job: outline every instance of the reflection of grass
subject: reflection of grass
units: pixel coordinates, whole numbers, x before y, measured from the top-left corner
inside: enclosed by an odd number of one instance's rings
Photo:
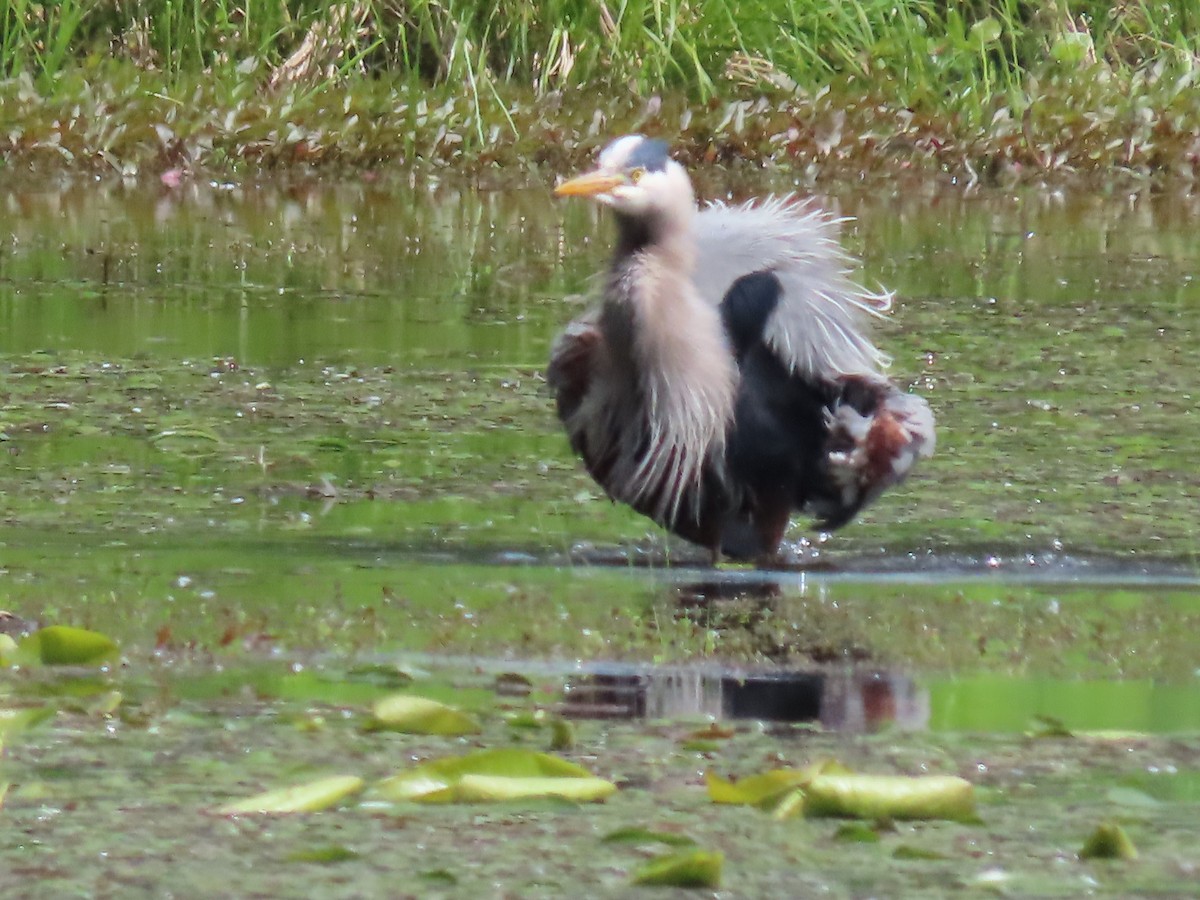
[[[1006,0],[953,5],[917,0],[687,2],[683,0],[463,2],[340,0],[303,4],[141,0],[137,3],[18,2],[7,4],[0,41],[0,94],[9,120],[21,123],[0,149],[16,157],[118,168],[350,163],[363,166],[398,158],[485,166],[503,158],[542,161],[591,136],[598,115],[611,131],[647,124],[674,132],[687,105],[684,142],[699,150],[715,142],[722,156],[774,156],[854,173],[874,163],[926,162],[968,178],[1073,169],[1166,171],[1187,152],[1199,112],[1191,86],[1194,22],[1186,4],[1072,2],[1040,7]],[[646,114],[645,97],[667,94],[660,121]]]

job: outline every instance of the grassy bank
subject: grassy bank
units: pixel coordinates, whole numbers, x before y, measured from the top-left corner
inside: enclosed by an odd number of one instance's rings
[[[561,0],[508,3],[242,0],[130,0],[38,2],[10,0],[0,35],[0,157],[8,168],[63,166],[134,172],[316,164],[441,163],[484,168],[495,162],[556,162],[602,135],[639,127],[669,136],[710,159],[755,158],[796,166],[813,177],[912,169],[984,181],[1120,172],[1136,179],[1194,178],[1200,145],[1200,93],[1194,90],[1197,11],[1192,2],[1065,2],[1036,4],[999,0],[954,4],[924,0],[689,2],[685,0]]]

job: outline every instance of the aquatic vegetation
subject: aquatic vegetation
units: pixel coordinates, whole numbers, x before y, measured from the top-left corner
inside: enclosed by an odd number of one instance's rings
[[[373,708],[374,715],[379,727],[407,733],[422,734],[456,735],[477,733],[481,730],[478,722],[471,716],[453,706],[423,697],[408,695],[392,695],[377,700]]]
[[[117,661],[119,649],[116,643],[107,635],[84,629],[61,625],[52,625],[34,631],[15,644],[10,652],[5,652],[0,645],[0,665],[93,666]]]
[[[774,165],[822,179],[913,171],[968,183],[1075,177],[1194,180],[1200,102],[1193,84],[1196,54],[1193,15],[1186,4],[1071,2],[1036,8],[1009,0],[947,5],[928,1],[644,2],[614,4],[559,0],[546,4],[406,3],[403,8],[378,0],[294,4],[145,0],[91,4],[23,2],[7,4],[0,48],[0,95],[7,121],[0,133],[0,157],[11,170],[66,168],[162,178],[171,185],[197,170],[232,174],[278,167],[399,165],[489,172],[501,163],[522,172],[538,164],[579,162],[598,134],[642,129],[668,135],[695,159]]]
[[[1080,859],[1105,859],[1136,860],[1139,854],[1134,844],[1120,824],[1110,822],[1101,824],[1089,835],[1079,853]]]
[[[695,751],[682,744],[695,724],[678,720],[578,721],[580,747],[568,754],[543,753],[540,730],[514,735],[508,713],[534,714],[548,702],[541,690],[524,699],[496,693],[465,753],[461,736],[403,734],[366,727],[374,715],[370,700],[350,700],[369,673],[279,661],[275,670],[297,680],[288,697],[257,692],[265,683],[252,669],[229,667],[220,683],[202,670],[138,664],[105,678],[128,698],[119,708],[95,712],[75,702],[83,685],[63,670],[5,676],[6,707],[37,702],[61,707],[58,716],[6,732],[1,783],[8,784],[0,842],[0,888],[11,891],[28,882],[30,834],[54,851],[54,862],[38,862],[40,876],[58,892],[136,874],[138,883],[238,883],[241,889],[290,897],[299,878],[309,896],[339,889],[381,890],[400,877],[476,892],[499,883],[526,896],[561,896],[568,885],[617,892],[629,884],[715,885],[763,897],[796,888],[916,894],[959,884],[1004,882],[1015,894],[1064,893],[1086,880],[1117,894],[1185,893],[1192,877],[1186,862],[1200,798],[1195,774],[1200,748],[1194,735],[1131,735],[1084,742],[979,733],[839,734],[772,723],[729,722],[719,750]],[[781,816],[710,801],[697,771],[710,766],[749,774],[727,787],[798,783],[773,773],[805,773],[801,789],[836,805],[812,811],[868,817],[853,827],[818,816]],[[415,688],[476,706],[480,674],[444,668],[414,676]],[[891,774],[852,777],[827,761],[836,754],[856,770]],[[1095,859],[1134,859],[1139,865],[1096,865]],[[342,774],[326,775],[334,758]],[[202,840],[204,854],[185,852]]]
[[[719,852],[696,849],[688,849],[665,854],[648,861],[632,875],[633,884],[671,886],[689,888],[720,888],[725,856]]]
[[[225,804],[216,810],[217,815],[233,816],[240,815],[262,815],[318,812],[332,807],[362,790],[364,782],[361,777],[349,775],[340,775],[266,792]]]
[[[7,659],[38,626],[85,628],[104,653],[0,670],[0,894],[85,895],[185,883],[196,894],[387,895],[406,883],[417,893],[622,894],[652,859],[677,883],[718,870],[722,889],[749,896],[931,894],[965,888],[1035,895],[1187,895],[1193,888],[1200,754],[1195,638],[1198,628],[1195,492],[1195,207],[1170,194],[1066,199],[1053,191],[971,196],[894,188],[866,202],[847,191],[825,201],[861,218],[848,239],[865,248],[866,274],[898,288],[904,314],[886,336],[898,370],[934,397],[950,426],[939,465],[844,542],[803,544],[801,571],[694,573],[687,556],[611,508],[567,458],[538,378],[549,340],[595,259],[562,261],[558,246],[589,246],[592,218],[548,214],[543,191],[472,191],[447,181],[360,176],[327,190],[300,175],[280,189],[246,182],[139,186],[111,180],[87,191],[68,177],[3,191],[8,233],[0,257],[0,608],[0,653]],[[859,719],[834,722],[698,718],[696,711],[625,720],[591,718],[570,687],[581,671],[648,682],[649,670],[690,689],[707,666],[742,681],[786,667],[858,689]],[[970,785],[982,821],[892,820],[858,826],[799,815],[814,759],[905,781],[932,775]],[[391,802],[369,788],[431,762],[511,749],[550,756],[563,771],[473,772],[459,803]],[[407,713],[460,711],[478,731],[449,735],[378,727],[377,704],[400,691],[441,705],[407,704]],[[1137,849],[1137,865],[1080,859],[1084,839],[1113,821]],[[760,787],[769,811],[710,801],[702,772],[741,774],[725,788]],[[209,815],[232,798],[281,815]],[[747,187],[718,172],[709,196]],[[697,856],[655,861],[663,847],[695,848]],[[919,730],[901,724],[906,702]]]
[[[400,772],[378,783],[373,789],[382,797],[395,802],[412,801],[424,803],[474,803],[537,799],[551,797],[579,802],[596,802],[606,800],[617,791],[616,785],[561,757],[520,748],[499,748],[479,751],[462,756],[440,758]]]

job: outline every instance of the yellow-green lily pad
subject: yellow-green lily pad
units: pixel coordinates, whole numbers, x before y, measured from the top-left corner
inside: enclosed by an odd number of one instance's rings
[[[361,858],[361,854],[342,845],[330,845],[308,849],[298,850],[289,854],[286,859],[291,862],[300,862],[324,864],[332,864],[356,860]]]
[[[802,788],[822,773],[838,773],[847,771],[844,766],[833,760],[821,760],[800,769],[790,768],[778,769],[742,778],[735,782],[723,778],[710,771],[704,775],[710,798],[714,803],[751,805],[769,809],[798,788]]]
[[[664,855],[651,860],[635,872],[632,879],[634,884],[684,887],[696,887],[717,888],[720,884],[723,865],[723,854],[717,851],[689,850]]]
[[[69,626],[47,626],[23,638],[12,655],[14,661],[23,665],[77,665],[81,666],[98,665],[114,660],[118,654],[118,647],[112,639],[101,633]]]
[[[580,802],[602,801],[616,792],[616,787],[613,783],[598,777],[516,777],[469,774],[463,776],[451,789],[455,800],[462,802],[508,801],[521,799],[553,797]]]
[[[361,790],[365,784],[359,776],[340,775],[327,777],[303,784],[266,792],[221,806],[217,811],[220,815],[264,814],[277,814],[315,812],[329,808]]]
[[[0,708],[0,740],[35,726],[54,717],[57,711],[54,707],[48,706],[40,707],[14,708]]]
[[[857,843],[877,843],[881,840],[880,835],[876,827],[861,821],[851,821],[840,826],[834,834],[835,840]]]
[[[550,750],[569,750],[575,747],[576,739],[574,726],[568,721],[563,719],[555,719],[550,723],[551,733]]]
[[[659,843],[674,846],[694,846],[696,841],[687,835],[671,832],[654,831],[649,829],[638,827],[629,827],[610,832],[601,838],[601,843],[621,843],[650,844]]]
[[[553,797],[582,801],[603,800],[617,789],[612,783],[598,778],[582,767],[555,756],[522,748],[499,748],[434,760],[397,774],[380,782],[376,788],[382,796],[392,801],[445,802],[471,802]]]
[[[1133,860],[1138,858],[1138,852],[1134,844],[1120,825],[1113,823],[1104,823],[1097,827],[1085,842],[1079,853],[1081,859],[1112,859]]]
[[[953,776],[924,776],[918,777],[845,774],[821,774],[811,780],[805,788],[804,812],[806,816],[825,816],[870,819],[929,819],[972,820],[976,817],[973,785],[964,779]]]
[[[386,729],[413,734],[444,735],[459,735],[480,733],[480,723],[472,716],[454,707],[435,700],[417,696],[397,694],[382,698],[374,704],[373,711],[377,724]]]

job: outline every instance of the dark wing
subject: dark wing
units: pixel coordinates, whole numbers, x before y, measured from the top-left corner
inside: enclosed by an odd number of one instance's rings
[[[546,379],[555,393],[558,416],[565,424],[577,412],[587,392],[603,339],[594,310],[569,323],[552,345]]]
[[[816,516],[821,529],[834,529],[848,522],[863,506],[906,476],[916,459],[933,451],[933,417],[924,399],[899,392],[878,370],[851,374],[797,368],[771,339],[780,327],[777,320],[788,312],[788,282],[775,270],[746,273],[733,282],[720,303],[721,314],[741,372],[733,432],[729,440],[728,461],[732,477],[745,491],[740,522],[725,529],[726,553],[749,557],[775,549],[793,510],[806,509]]]

